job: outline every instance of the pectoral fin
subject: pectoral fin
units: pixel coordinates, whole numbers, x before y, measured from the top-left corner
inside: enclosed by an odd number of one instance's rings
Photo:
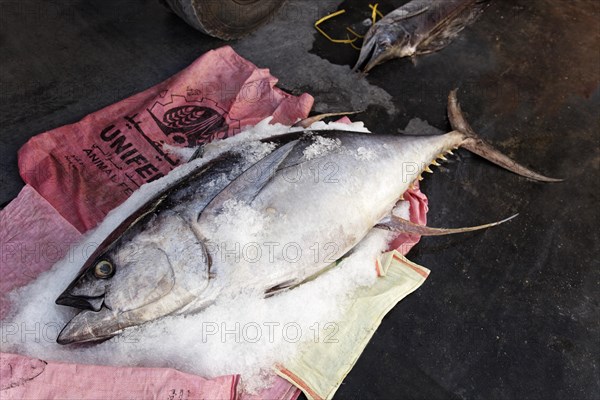
[[[518,214],[515,215],[500,221],[477,226],[460,228],[435,228],[416,224],[408,220],[399,217],[395,215],[391,215],[385,218],[378,224],[374,227],[385,229],[399,233],[415,234],[423,236],[438,236],[475,231],[499,225],[516,217]]]
[[[265,297],[270,297],[276,295],[280,293],[288,290],[298,284],[298,280],[288,280],[286,281],[281,283],[270,288],[265,291]]]
[[[283,162],[298,142],[298,140],[294,140],[283,145],[256,163],[233,181],[213,199],[198,217],[199,221],[215,213],[218,213],[220,209],[217,205],[222,205],[227,199],[235,199],[249,204],[257,196],[267,183],[271,180],[278,168]]]

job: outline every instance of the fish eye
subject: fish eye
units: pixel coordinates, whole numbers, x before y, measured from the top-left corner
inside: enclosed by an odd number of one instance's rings
[[[115,270],[115,269],[112,263],[106,260],[102,260],[96,264],[94,271],[94,273],[97,278],[104,279],[110,278],[113,274]]]

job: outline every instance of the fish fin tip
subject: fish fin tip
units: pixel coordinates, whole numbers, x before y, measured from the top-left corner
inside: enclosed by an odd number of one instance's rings
[[[190,162],[203,157],[205,149],[203,144],[199,146],[195,149],[195,150],[191,157],[188,160],[188,162]]]
[[[389,230],[398,233],[415,234],[423,236],[441,236],[453,234],[471,232],[485,229],[500,225],[517,217],[520,214],[516,214],[508,218],[499,221],[486,224],[468,227],[456,228],[436,228],[417,224],[392,214],[392,215],[383,219],[376,227]]]
[[[497,165],[518,175],[534,180],[542,182],[560,182],[561,180],[545,176],[530,169],[516,162],[478,136],[466,119],[457,98],[457,89],[453,89],[448,96],[448,115],[452,128],[465,136],[461,146],[475,154],[476,154]],[[448,151],[451,155],[453,152]]]
[[[352,111],[341,112],[331,113],[324,113],[312,116],[313,117],[308,117],[297,122],[292,127],[299,127],[306,128],[310,127],[313,123],[324,120],[326,118],[342,116],[355,115],[363,112],[366,110],[356,110]]]

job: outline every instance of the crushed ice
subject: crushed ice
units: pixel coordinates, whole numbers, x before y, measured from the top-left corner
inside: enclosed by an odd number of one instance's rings
[[[341,140],[336,138],[328,138],[321,136],[315,135],[317,136],[313,136],[313,143],[306,148],[303,153],[304,157],[308,160],[323,156],[327,154],[340,148],[341,146]]]

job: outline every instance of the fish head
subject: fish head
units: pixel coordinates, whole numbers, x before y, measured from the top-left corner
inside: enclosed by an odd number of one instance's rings
[[[175,286],[175,275],[166,253],[151,243],[129,243],[122,248],[113,249],[92,259],[79,275],[56,300],[56,304],[74,307],[84,310],[71,320],[59,335],[58,342],[62,344],[77,342],[94,341],[109,338],[117,334],[126,327],[140,324],[156,318],[156,314],[149,315],[145,310],[150,305],[160,305],[161,301],[165,301]],[[170,308],[165,306],[166,311]]]
[[[354,68],[355,71],[364,66],[362,70],[366,73],[376,66],[390,59],[413,56],[416,52],[412,37],[403,27],[390,24],[381,24],[377,23],[371,27],[364,39],[360,54],[359,59]]]

